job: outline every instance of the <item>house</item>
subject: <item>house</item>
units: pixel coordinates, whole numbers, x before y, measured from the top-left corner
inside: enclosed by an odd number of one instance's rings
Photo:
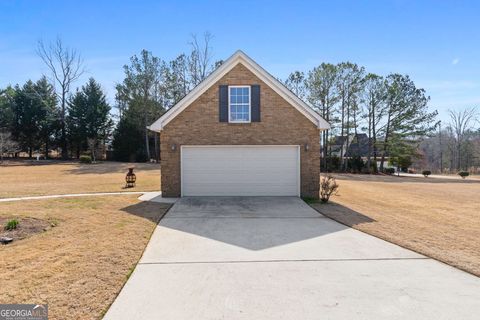
[[[162,197],[194,196],[301,196],[319,198],[320,151],[320,132],[330,127],[323,118],[249,57],[241,51],[237,51],[180,101],[149,127],[152,131],[160,132],[161,176]]]
[[[345,155],[346,158],[356,157],[360,157],[365,160],[368,156],[369,152],[369,145],[372,140],[368,138],[367,134],[363,133],[357,133],[351,138],[350,139],[348,147],[344,150],[346,150]],[[372,151],[372,157],[373,155],[373,149]]]
[[[347,140],[347,136],[335,136],[329,144],[328,147],[327,156],[331,156],[338,157],[340,158],[344,156],[348,148],[348,143],[352,141],[351,140]]]

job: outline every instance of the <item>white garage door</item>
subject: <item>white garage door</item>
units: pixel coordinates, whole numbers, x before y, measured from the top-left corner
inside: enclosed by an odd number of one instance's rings
[[[300,171],[299,146],[181,146],[181,166],[182,196],[299,196]]]

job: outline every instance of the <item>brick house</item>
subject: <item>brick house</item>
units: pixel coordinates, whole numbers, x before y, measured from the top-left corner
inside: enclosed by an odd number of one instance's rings
[[[167,197],[192,196],[302,196],[319,198],[320,150],[320,132],[330,126],[323,118],[244,53],[237,51],[185,97],[150,126],[149,129],[160,133],[161,173],[162,196]]]

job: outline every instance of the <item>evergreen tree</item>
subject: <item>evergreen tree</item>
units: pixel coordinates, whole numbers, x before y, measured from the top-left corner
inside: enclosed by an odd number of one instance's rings
[[[425,95],[425,90],[417,88],[412,80],[407,76],[396,74],[392,74],[387,77],[387,88],[386,105],[387,109],[386,116],[386,122],[381,131],[384,137],[382,158],[379,170],[383,170],[385,158],[394,148],[398,148],[398,144],[405,145],[404,141],[408,140],[410,144],[413,142],[418,142],[418,139],[431,133],[437,126],[435,119],[437,115],[437,111],[431,112],[428,111],[428,105],[429,97]]]
[[[69,102],[67,120],[69,136],[71,143],[75,145],[77,156],[78,157],[81,151],[88,147],[95,161],[96,151],[99,141],[107,139],[113,123],[110,117],[110,107],[106,101],[106,97],[100,85],[91,77],[86,84],[72,96]]]
[[[44,142],[47,147],[55,127],[56,117],[55,107],[56,99],[52,86],[47,82],[45,77],[34,83],[30,80],[25,83],[23,87],[15,86],[15,93],[12,107],[13,115],[13,120],[12,133],[14,137],[19,143],[22,149],[28,151],[30,157],[32,157],[33,150],[39,149]]]
[[[128,110],[127,113],[122,117],[118,123],[113,135],[112,148],[113,146],[114,156],[115,160],[120,161],[135,162],[143,162],[147,160],[145,153],[143,139],[143,132],[132,119],[132,117],[128,115]]]
[[[53,86],[47,81],[46,77],[43,77],[35,83],[35,88],[40,104],[42,116],[39,118],[38,127],[38,134],[44,146],[45,158],[48,158],[50,148],[60,128],[60,112],[57,105],[57,98]]]

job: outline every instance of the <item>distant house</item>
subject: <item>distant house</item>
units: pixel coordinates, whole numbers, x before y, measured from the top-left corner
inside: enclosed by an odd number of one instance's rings
[[[369,146],[370,142],[374,139],[369,139],[367,135],[368,134],[361,133],[359,134],[354,135],[346,149],[344,156],[347,158],[356,157],[360,157],[365,159],[368,157],[369,151]],[[372,155],[370,156],[373,156],[373,152],[372,150]]]
[[[329,149],[327,153],[328,156],[335,156],[341,158],[345,158],[360,157],[364,159],[368,158],[369,146],[369,142],[373,140],[368,138],[367,134],[363,133],[358,134],[350,135],[347,140],[347,136],[335,136],[332,140],[329,145]],[[373,157],[373,150],[372,155]],[[376,154],[379,155],[379,153]]]
[[[347,140],[347,136],[335,136],[332,140],[329,145],[329,149],[326,156],[338,157],[339,158],[347,159],[355,157],[360,157],[363,161],[367,161],[369,153],[369,145],[371,142],[373,146],[373,139],[368,137],[368,135],[364,133],[358,133],[350,136]],[[380,166],[380,159],[382,155],[382,151],[377,149],[377,166]],[[389,167],[388,162],[388,154],[385,159],[384,167]],[[374,154],[374,150],[372,150],[371,158],[373,161]]]
[[[327,155],[330,156],[335,156],[340,158],[344,156],[348,148],[348,144],[347,136],[335,136],[329,145],[329,150],[327,151]]]

